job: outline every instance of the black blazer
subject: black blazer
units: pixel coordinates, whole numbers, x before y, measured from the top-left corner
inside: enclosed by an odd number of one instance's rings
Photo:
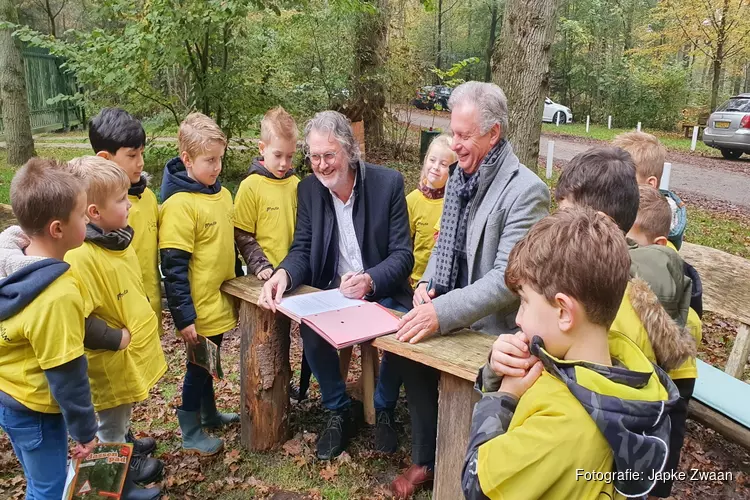
[[[395,170],[360,161],[354,191],[353,222],[362,257],[364,269],[372,278],[375,289],[374,294],[367,298],[375,301],[390,297],[406,307],[411,309],[412,291],[408,282],[414,263],[403,177]],[[323,289],[333,288],[337,277],[338,259],[338,228],[331,194],[314,175],[310,175],[298,184],[298,201],[296,226],[293,243],[287,256],[278,267],[287,271],[291,279],[290,289],[304,284]]]

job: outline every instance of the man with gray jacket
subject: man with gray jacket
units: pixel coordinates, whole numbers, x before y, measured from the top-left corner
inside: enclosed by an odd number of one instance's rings
[[[430,258],[425,273],[414,294],[414,308],[402,318],[396,337],[403,342],[417,343],[437,334],[442,334],[466,327],[494,336],[516,331],[515,317],[519,306],[518,298],[505,286],[504,275],[510,251],[534,224],[549,213],[549,189],[538,176],[520,163],[506,137],[508,117],[506,96],[495,84],[471,81],[458,86],[453,92],[449,101],[451,111],[452,149],[458,156],[458,167],[453,172],[447,184],[438,240]],[[398,498],[411,495],[431,472],[428,467],[413,471],[414,465],[391,484]],[[412,428],[437,428],[437,399],[433,410],[412,413]],[[427,418],[431,421],[414,422],[415,417]]]

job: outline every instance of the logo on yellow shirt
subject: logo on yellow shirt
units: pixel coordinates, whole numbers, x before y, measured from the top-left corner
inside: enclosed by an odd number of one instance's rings
[[[158,231],[157,222],[155,221],[150,221],[148,225],[148,229],[150,233],[154,233]]]
[[[267,207],[266,210],[267,212],[272,211],[276,211],[280,209],[277,205],[276,207]]]
[[[5,325],[0,324],[0,337],[7,342],[11,342],[10,338],[7,336],[7,332],[5,327],[3,326]]]
[[[122,292],[117,294],[117,299],[118,301],[123,297],[128,294],[128,289],[126,289]]]
[[[215,221],[211,222],[205,223],[204,228],[208,228],[217,225],[217,221]]]

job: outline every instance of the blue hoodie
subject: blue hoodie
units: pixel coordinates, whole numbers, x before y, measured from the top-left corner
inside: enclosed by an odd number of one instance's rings
[[[20,312],[51,284],[69,269],[69,264],[52,258],[42,258],[27,256],[23,252],[28,240],[19,227],[13,226],[0,234],[0,321],[6,320]],[[90,387],[87,372],[88,364],[85,356],[81,356],[60,366],[44,371],[52,395],[59,405],[70,434],[78,442],[87,443],[94,439],[98,426],[91,400]],[[0,391],[0,405],[22,411],[31,411],[6,393]]]
[[[221,185],[218,179],[214,185],[206,186],[194,180],[188,176],[186,168],[180,157],[176,157],[167,162],[164,170],[161,188],[161,200],[163,204],[170,196],[180,192],[184,192],[210,194],[215,194],[221,192]]]

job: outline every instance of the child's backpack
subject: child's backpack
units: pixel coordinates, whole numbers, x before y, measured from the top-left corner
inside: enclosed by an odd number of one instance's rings
[[[668,190],[659,190],[666,198],[670,206],[672,213],[672,219],[670,231],[667,239],[679,250],[682,244],[687,222],[687,215],[686,204],[674,193]]]

